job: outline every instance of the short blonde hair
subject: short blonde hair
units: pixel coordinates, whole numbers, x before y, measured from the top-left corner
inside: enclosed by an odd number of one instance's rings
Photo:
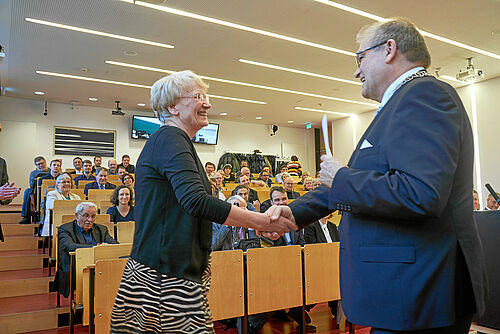
[[[194,90],[198,85],[206,92],[209,86],[196,74],[189,70],[179,72],[175,72],[168,76],[163,77],[154,83],[151,89],[151,93],[150,104],[155,114],[163,124],[167,118],[171,117],[171,113],[169,112],[168,107],[172,107],[176,105],[181,97],[187,92]]]

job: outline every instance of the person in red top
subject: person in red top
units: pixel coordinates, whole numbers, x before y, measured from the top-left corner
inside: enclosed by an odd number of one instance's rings
[[[293,155],[292,157],[291,155],[291,163],[290,161],[287,165],[288,169],[288,172],[290,175],[301,176],[302,172],[301,164],[300,163],[297,156]]]

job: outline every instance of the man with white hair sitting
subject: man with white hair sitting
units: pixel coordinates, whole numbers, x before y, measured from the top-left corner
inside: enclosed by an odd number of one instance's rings
[[[59,258],[58,263],[58,270],[55,277],[53,290],[58,291],[65,297],[69,297],[70,285],[69,287],[70,264],[70,259],[69,252],[72,252],[79,248],[89,248],[95,246],[109,244],[117,244],[118,242],[111,237],[106,226],[94,223],[97,215],[97,206],[91,202],[82,202],[77,205],[75,211],[75,220],[59,226],[58,237],[58,252]]]

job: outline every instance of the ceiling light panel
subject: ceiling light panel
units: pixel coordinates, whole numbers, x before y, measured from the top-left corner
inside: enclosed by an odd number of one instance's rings
[[[54,72],[42,71],[37,70],[36,73],[42,75],[66,78],[86,81],[97,82],[101,83],[118,85],[134,87],[139,88],[151,89],[151,86],[144,85],[133,83],[109,80],[97,78],[78,76]],[[209,97],[214,98],[243,102],[259,104],[266,104],[266,102],[232,97],[221,96],[215,95],[208,95]]]
[[[162,43],[140,39],[127,36],[114,34],[100,31],[94,30],[73,26],[58,23],[26,17],[25,20],[29,22],[58,28],[90,34],[95,35],[122,40],[149,45],[166,48],[174,48],[174,46]]]
[[[358,101],[323,95],[313,93],[298,91],[275,87],[257,84],[243,82],[225,79],[199,75],[203,79],[215,81],[230,84],[262,89],[298,95],[330,100],[355,104],[378,107],[379,104],[376,104],[368,102]],[[170,74],[176,71],[140,65],[106,60],[105,63],[112,65],[114,65],[150,71]]]
[[[352,116],[353,114],[344,113],[327,110],[324,110],[311,108],[299,107],[297,106],[293,109],[299,110],[317,112],[324,113],[333,114],[341,116]]]

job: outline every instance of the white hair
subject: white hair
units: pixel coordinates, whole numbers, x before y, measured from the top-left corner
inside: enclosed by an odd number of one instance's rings
[[[83,215],[88,208],[91,207],[95,208],[97,212],[97,205],[92,202],[81,202],[76,206],[75,213],[79,215],[79,216]]]

